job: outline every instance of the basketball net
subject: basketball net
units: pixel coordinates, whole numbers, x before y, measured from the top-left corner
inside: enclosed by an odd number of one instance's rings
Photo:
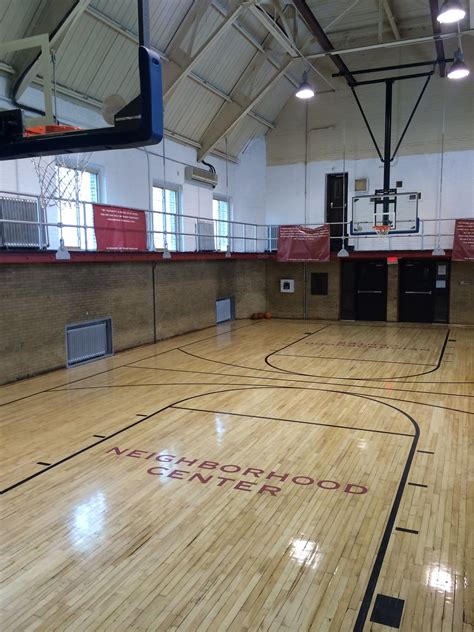
[[[87,153],[79,153],[55,156],[41,156],[33,157],[32,160],[38,180],[40,188],[40,204],[44,213],[53,200],[66,200],[69,202],[79,202],[82,179],[83,174],[92,155],[92,151]]]

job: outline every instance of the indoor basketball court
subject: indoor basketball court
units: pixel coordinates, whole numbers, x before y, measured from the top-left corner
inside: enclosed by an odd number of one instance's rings
[[[474,624],[473,455],[474,313],[473,109],[474,7],[465,2],[387,0],[265,2],[136,0],[26,1],[21,6],[0,0],[0,391],[2,536],[0,623],[3,631],[185,631],[472,632]]]

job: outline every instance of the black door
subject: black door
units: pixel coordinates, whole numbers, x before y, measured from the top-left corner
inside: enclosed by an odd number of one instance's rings
[[[341,319],[385,321],[387,308],[387,266],[384,260],[364,260],[360,261],[347,261],[342,263],[341,306]]]
[[[385,261],[363,261],[357,262],[356,283],[356,307],[358,320],[385,321],[387,308],[387,265]]]
[[[343,239],[331,239],[334,237],[341,237],[347,234],[346,225],[341,222],[347,222],[347,198],[348,178],[347,173],[341,174],[328,174],[326,184],[326,222],[330,224],[330,250],[338,252],[342,247],[343,243]]]
[[[400,266],[400,322],[448,322],[449,290],[449,262],[441,260],[402,260]]]

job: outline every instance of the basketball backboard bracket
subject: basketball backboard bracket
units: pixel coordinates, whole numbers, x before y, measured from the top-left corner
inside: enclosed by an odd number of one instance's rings
[[[164,128],[163,119],[163,103],[162,76],[160,58],[158,54],[149,49],[149,0],[137,0],[139,31],[138,61],[140,94],[114,116],[114,126],[68,131],[53,134],[47,133],[31,136],[25,135],[25,127],[33,125],[55,123],[51,54],[48,34],[2,44],[1,51],[21,50],[26,47],[40,47],[45,91],[45,117],[29,119],[27,124],[23,121],[22,110],[18,108],[0,112],[0,160],[8,160],[28,157],[53,155],[145,146],[158,143],[162,140]]]

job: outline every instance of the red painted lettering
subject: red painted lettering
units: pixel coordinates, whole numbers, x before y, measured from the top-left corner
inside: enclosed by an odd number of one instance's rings
[[[368,488],[363,486],[352,484],[347,484],[343,491],[347,493],[356,494],[363,494],[367,493],[368,489]],[[352,488],[357,488],[362,491],[352,491]]]
[[[243,481],[239,481],[234,487],[234,489],[245,491],[251,491],[251,488],[247,486],[256,485],[258,484],[254,482]]]
[[[194,480],[198,480],[202,483],[204,484],[208,482],[213,478],[213,475],[210,475],[206,478],[205,478],[199,473],[195,473],[187,480],[191,481]]]
[[[283,482],[287,479],[289,475],[288,473],[284,475],[279,475],[276,473],[272,471],[266,478],[268,480],[269,480],[273,478],[277,478],[281,480]]]
[[[210,461],[205,461],[198,465],[198,467],[205,469],[215,469],[218,467],[219,463]]]
[[[154,455],[155,457],[157,453],[151,453],[147,458],[146,456],[146,460],[148,460],[154,457]]]
[[[314,483],[314,479],[313,479],[309,477],[301,476],[296,476],[298,477],[294,477],[290,480],[296,484],[301,485],[309,485]]]
[[[114,452],[116,455],[120,455],[125,453],[129,449],[120,450],[119,448],[115,447],[108,450],[107,449],[106,453]]]
[[[147,474],[148,473],[152,475],[156,475],[160,476],[164,474],[163,473],[157,470],[167,470],[169,469],[163,466],[155,466],[157,467],[152,467],[147,470]]]
[[[244,476],[251,474],[258,478],[260,475],[264,473],[264,470],[262,470],[255,468],[247,468],[243,473]]]
[[[170,462],[176,457],[173,455],[158,455],[156,458],[157,461],[164,462]]]
[[[188,471],[178,470],[174,470],[168,474],[168,477],[181,480],[183,479],[183,476],[182,475],[191,473]]]
[[[222,482],[218,483],[218,486],[222,486],[224,485],[226,481],[235,481],[235,479],[223,477],[218,476],[217,478]]]
[[[341,486],[338,482],[329,480],[321,480],[317,482],[318,487],[325,489],[337,489]]]
[[[277,492],[281,491],[281,488],[275,486],[267,485],[263,485],[258,491],[258,493],[263,493],[267,492],[271,494],[272,496],[276,496]]]
[[[141,455],[146,454],[147,454],[147,451],[138,450],[134,450],[130,452],[125,456],[136,458],[141,458]]]
[[[197,459],[192,460],[188,460],[185,458],[181,458],[176,461],[176,464],[184,463],[190,466],[194,465],[197,461]]]
[[[219,468],[223,471],[227,473],[235,473],[240,471],[242,469],[238,466],[234,465],[223,465]]]

